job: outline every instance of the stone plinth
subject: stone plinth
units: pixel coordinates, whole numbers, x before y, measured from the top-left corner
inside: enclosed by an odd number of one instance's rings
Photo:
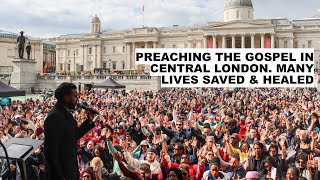
[[[20,59],[18,58],[11,62],[13,62],[13,73],[12,73],[10,85],[13,87],[23,90],[24,90],[28,93],[32,92],[31,91],[31,86],[34,86],[35,84],[35,80],[36,72],[35,74],[36,66],[36,61],[33,59],[27,60],[29,59]]]

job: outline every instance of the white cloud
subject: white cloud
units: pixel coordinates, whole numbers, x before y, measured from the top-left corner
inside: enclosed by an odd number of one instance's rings
[[[102,29],[110,28],[114,29],[140,27],[142,26],[142,6],[144,3],[144,15],[145,25],[152,26],[171,26],[176,24],[182,26],[203,23],[210,21],[223,21],[223,16],[224,0],[53,0],[49,1],[37,0],[3,0],[0,4],[0,29],[16,32],[23,30],[28,34],[36,37],[53,36],[57,36],[62,34],[83,33],[89,32],[91,20],[96,13],[102,22]],[[253,0],[255,11],[255,17],[277,17],[282,16],[290,18],[309,17],[319,9],[319,5],[318,0],[309,0],[307,4],[299,0],[269,0],[267,1]]]

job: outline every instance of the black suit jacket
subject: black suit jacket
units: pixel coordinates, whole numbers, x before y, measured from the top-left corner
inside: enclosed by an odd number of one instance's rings
[[[90,130],[94,127],[94,123],[90,121],[86,121],[78,128],[77,123],[73,117],[61,103],[57,103],[49,113],[45,121],[44,126],[45,140],[44,145],[44,149],[46,160],[46,164],[45,168],[47,180],[74,180],[79,179],[79,170],[77,160],[77,140],[83,136]]]

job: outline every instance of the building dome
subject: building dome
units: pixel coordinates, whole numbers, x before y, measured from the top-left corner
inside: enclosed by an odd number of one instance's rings
[[[226,0],[225,3],[226,1],[224,12],[224,21],[226,22],[239,20],[243,20],[250,21],[254,19],[254,11],[253,4],[251,0]]]
[[[95,16],[92,20],[91,25],[91,33],[96,34],[100,33],[101,23],[100,19],[97,17],[97,15],[95,15]]]
[[[253,8],[253,4],[251,0],[227,0],[225,6],[225,10],[233,8],[244,7],[249,7]]]
[[[92,23],[101,23],[99,18],[98,18],[96,14],[95,17],[92,19]]]

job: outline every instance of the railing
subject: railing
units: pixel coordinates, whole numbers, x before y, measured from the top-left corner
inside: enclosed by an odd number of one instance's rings
[[[158,79],[158,77],[153,77],[149,75],[132,75],[126,74],[124,75],[36,75],[36,79],[43,80],[70,80],[74,81],[91,80],[95,80],[99,81],[100,80],[104,80],[110,77],[115,80],[149,80]]]

